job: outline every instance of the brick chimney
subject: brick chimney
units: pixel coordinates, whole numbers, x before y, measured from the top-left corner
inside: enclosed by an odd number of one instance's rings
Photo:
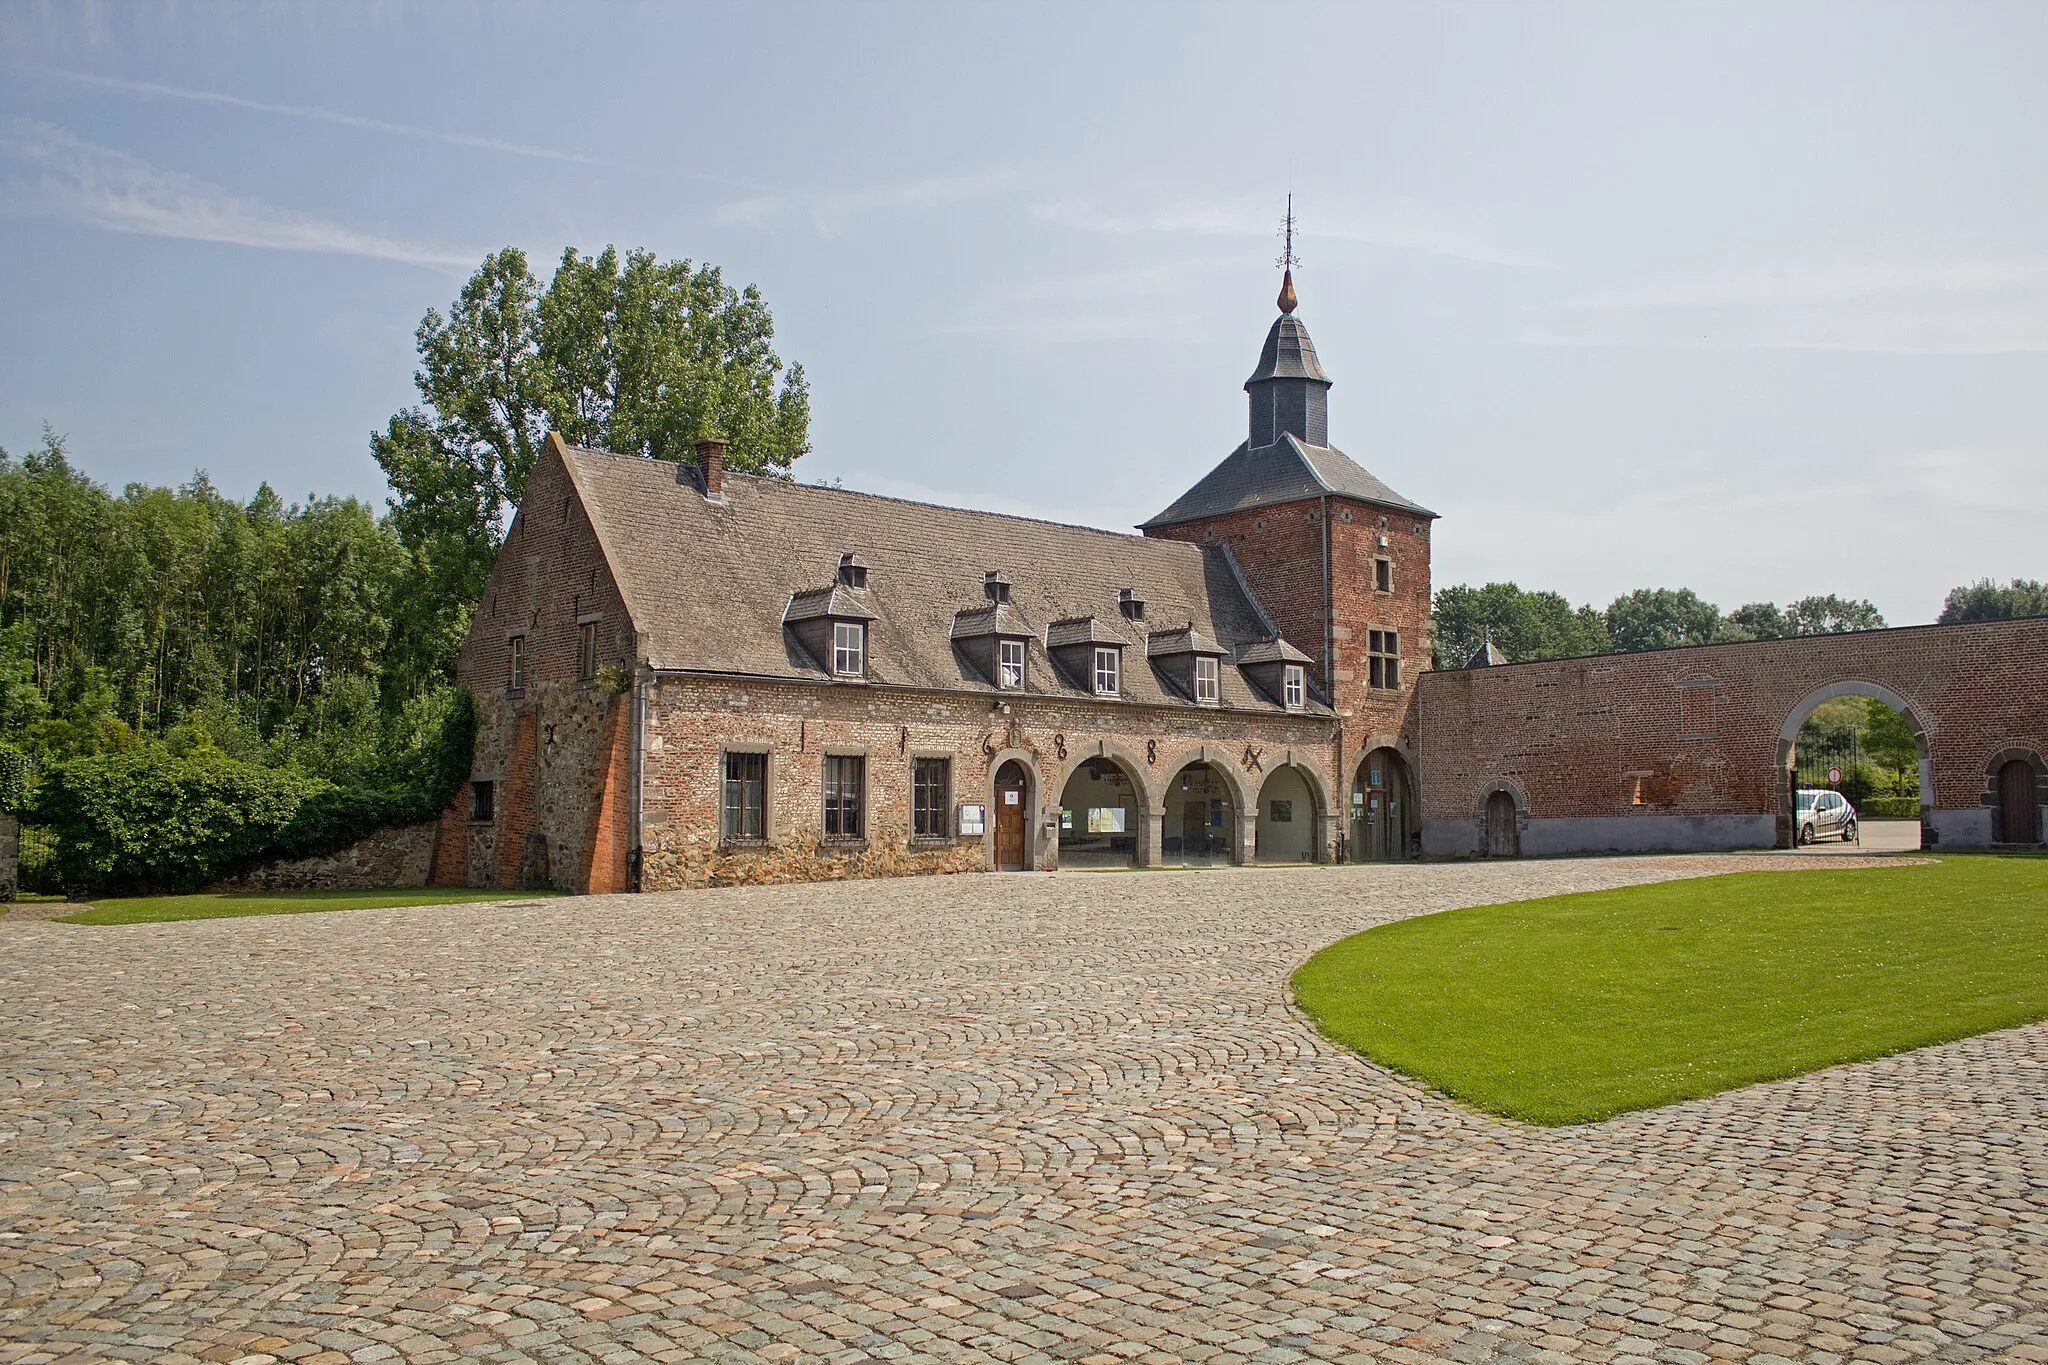
[[[695,451],[703,485],[704,496],[709,500],[722,501],[722,484],[723,462],[727,442],[722,439],[708,438],[695,443]]]

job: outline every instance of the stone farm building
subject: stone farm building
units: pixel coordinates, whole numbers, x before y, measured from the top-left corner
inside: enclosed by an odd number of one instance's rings
[[[1390,859],[1419,855],[1754,847],[1790,839],[1788,757],[1800,720],[1827,695],[1863,691],[1897,705],[1920,740],[1926,823],[1947,846],[2039,842],[2048,744],[2048,621],[2003,622],[1429,672],[1432,512],[1393,491],[1330,443],[1327,379],[1287,287],[1250,379],[1248,438],[1134,536],[727,472],[713,441],[688,465],[579,449],[552,437],[532,474],[462,654],[460,677],[479,699],[479,741],[469,793],[443,820],[431,861],[437,883],[606,891],[915,872]]]

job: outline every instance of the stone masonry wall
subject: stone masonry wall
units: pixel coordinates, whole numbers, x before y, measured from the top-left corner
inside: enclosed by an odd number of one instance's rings
[[[1899,629],[1436,672],[1421,680],[1419,706],[1426,848],[1437,853],[1475,852],[1484,802],[1497,789],[1513,796],[1524,829],[1549,841],[1531,852],[1769,843],[1785,801],[1780,734],[1809,708],[1815,693],[1839,684],[1874,684],[1902,698],[1924,730],[1933,808],[1928,817],[1946,847],[1980,846],[1991,839],[1992,775],[2003,756],[2048,754],[2048,619]]]
[[[1030,772],[1027,856],[1036,868],[1056,867],[1059,798],[1072,771],[1092,758],[1110,758],[1131,776],[1148,818],[1140,846],[1157,851],[1159,813],[1168,781],[1188,762],[1208,761],[1227,775],[1239,812],[1241,855],[1249,857],[1251,816],[1264,781],[1274,768],[1291,762],[1305,773],[1324,808],[1330,788],[1330,721],[1311,717],[1090,704],[1011,695],[1007,698],[874,688],[858,684],[806,685],[664,675],[654,690],[646,755],[644,888],[980,870],[994,865],[994,774],[1008,759],[1017,758]],[[916,757],[945,757],[953,764],[949,816],[961,802],[981,802],[990,816],[981,837],[913,841],[910,836],[910,765]],[[719,835],[724,755],[729,748],[767,751],[769,835],[761,845],[728,844]],[[860,754],[867,760],[866,839],[837,845],[822,837],[822,760],[826,754]],[[1327,819],[1320,845],[1330,855]]]
[[[430,882],[440,825],[436,821],[379,830],[355,844],[332,855],[273,863],[216,883],[207,889],[218,891],[246,891],[364,889],[426,886]]]
[[[16,897],[18,885],[19,827],[17,816],[0,810],[0,904],[11,903]]]

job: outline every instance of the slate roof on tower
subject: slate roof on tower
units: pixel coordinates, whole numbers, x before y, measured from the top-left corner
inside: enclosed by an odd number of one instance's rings
[[[1272,634],[1225,549],[949,507],[727,472],[717,503],[703,496],[696,467],[572,447],[551,436],[547,453],[561,459],[626,604],[642,658],[658,670],[820,681],[832,679],[784,623],[842,611],[869,623],[864,684],[998,691],[961,649],[969,636],[1028,632],[1026,694],[1092,696],[1053,666],[1045,647],[1076,639],[1113,641],[1125,647],[1119,696],[1126,702],[1186,706],[1145,661],[1146,622],[1124,617],[1119,590],[1134,588],[1155,619],[1182,623],[1232,650],[1255,645]],[[1232,666],[1222,669],[1221,704],[1266,711],[1280,709]],[[868,570],[862,589],[833,585],[843,555],[852,552]],[[993,608],[984,590],[990,569],[1007,575],[1011,600]],[[1327,716],[1329,708],[1310,698],[1306,711]]]

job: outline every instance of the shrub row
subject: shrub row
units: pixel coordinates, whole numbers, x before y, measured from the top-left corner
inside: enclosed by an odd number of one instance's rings
[[[1858,813],[1865,818],[1914,818],[1920,815],[1921,805],[1918,796],[1871,796],[1857,804]]]
[[[476,724],[473,700],[459,690],[432,741],[394,767],[389,785],[375,789],[344,787],[296,771],[272,769],[238,760],[207,744],[179,755],[163,747],[74,759],[43,773],[30,800],[29,817],[54,835],[56,872],[61,884],[124,892],[186,891],[269,862],[336,853],[378,829],[435,819],[454,797],[470,770]]]

